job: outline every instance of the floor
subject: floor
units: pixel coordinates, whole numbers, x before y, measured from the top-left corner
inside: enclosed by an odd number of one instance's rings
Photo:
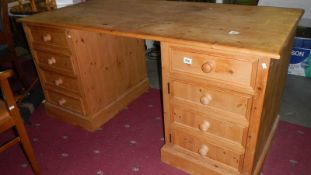
[[[290,123],[299,125],[311,128],[311,79],[300,76],[292,75],[288,75],[286,84],[282,100],[280,111],[281,120],[286,121]],[[161,86],[161,67],[160,58],[157,59],[153,56],[149,57],[147,56],[148,75],[151,87],[159,89]]]
[[[292,75],[288,75],[288,76],[282,100],[280,112],[281,120],[287,121],[287,122],[307,127],[311,128],[311,79],[300,76]]]
[[[92,133],[86,131],[80,128],[49,116],[41,105],[36,109],[30,118],[26,127],[39,164],[42,175],[186,175],[187,173],[181,171],[160,161],[160,148],[164,145],[161,94],[160,90],[150,89],[117,114],[115,117]],[[280,121],[270,148],[263,166],[261,175],[305,175],[310,174],[311,170],[311,151],[310,153],[311,141],[311,129],[286,122]],[[0,175],[33,175],[30,167],[19,145],[15,145],[10,149],[0,154]],[[10,129],[6,134],[0,134],[0,143],[12,137],[13,133]]]

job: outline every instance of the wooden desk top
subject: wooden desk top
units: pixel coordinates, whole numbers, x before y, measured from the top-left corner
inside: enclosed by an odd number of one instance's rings
[[[190,2],[162,1],[122,0],[88,0],[87,2],[53,11],[38,14],[24,18],[20,21],[29,23],[50,24],[65,27],[99,31],[119,35],[152,40],[180,42],[189,41],[193,44],[201,45],[215,49],[230,49],[247,53],[258,54],[273,58],[278,59],[287,42],[290,35],[303,13],[302,9],[291,9],[268,7],[245,6]],[[238,31],[239,35],[230,35],[229,31]]]

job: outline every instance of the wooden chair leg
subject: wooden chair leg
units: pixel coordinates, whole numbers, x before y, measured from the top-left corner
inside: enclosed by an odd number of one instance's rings
[[[31,145],[30,141],[23,123],[21,121],[16,124],[16,129],[19,135],[21,141],[20,141],[24,151],[28,159],[35,174],[38,175],[40,174],[39,164],[38,163]]]
[[[15,128],[17,132],[18,136],[17,138],[19,138],[21,145],[28,159],[35,174],[39,175],[40,173],[39,169],[39,165],[35,157],[34,151],[33,150],[26,130],[17,105],[16,104],[15,100],[7,78],[12,76],[14,72],[10,71],[5,71],[0,74],[1,75],[0,84],[2,92],[5,98],[6,104],[8,108],[8,111],[13,122],[10,126],[11,127],[15,125]]]
[[[27,157],[35,174],[39,175],[40,173],[39,169],[39,165],[37,161],[28,136],[23,122],[17,106],[12,92],[9,83],[7,79],[3,79],[5,80],[1,80],[1,85],[3,93],[6,98],[6,101],[8,106],[13,107],[10,109],[10,114],[15,123],[15,127],[20,139],[20,142]],[[13,73],[8,71],[7,75],[12,75]]]

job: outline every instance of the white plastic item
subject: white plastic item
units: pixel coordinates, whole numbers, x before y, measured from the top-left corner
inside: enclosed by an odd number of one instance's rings
[[[67,6],[72,5],[86,1],[84,0],[56,0],[56,2],[57,8],[61,8]]]

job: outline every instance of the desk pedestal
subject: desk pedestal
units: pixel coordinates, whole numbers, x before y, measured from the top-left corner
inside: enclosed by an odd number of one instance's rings
[[[88,130],[93,131],[109,120],[129,103],[139,96],[148,89],[148,84],[144,51],[144,40],[108,35],[100,33],[64,28],[60,28],[52,26],[27,25],[24,26],[27,36],[28,42],[35,60],[36,67],[44,90],[46,101],[45,106],[47,110],[51,115],[73,124],[78,125]]]

